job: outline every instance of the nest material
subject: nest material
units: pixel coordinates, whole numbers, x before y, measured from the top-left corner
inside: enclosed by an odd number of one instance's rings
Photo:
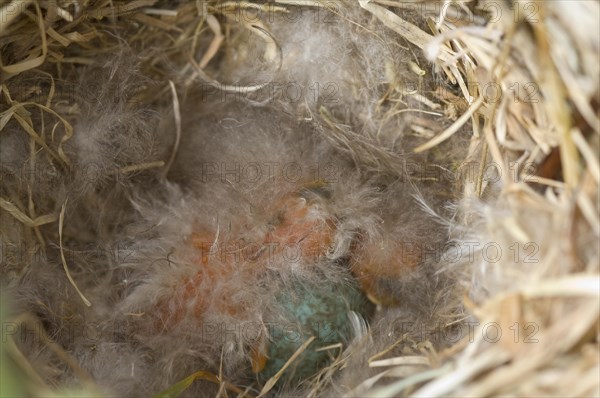
[[[349,367],[360,361],[379,371],[344,393],[350,396],[537,395],[600,395],[598,375],[599,255],[599,104],[598,35],[600,9],[597,2],[466,2],[420,2],[364,1],[331,5],[310,1],[279,1],[275,3],[224,3],[140,1],[14,1],[0,2],[2,94],[0,129],[18,125],[23,137],[0,135],[3,177],[0,201],[3,246],[20,245],[29,256],[35,247],[45,248],[50,226],[62,244],[62,234],[94,235],[83,225],[65,226],[66,201],[56,202],[35,193],[52,187],[53,180],[71,167],[86,167],[70,160],[68,146],[94,128],[75,130],[70,122],[94,111],[76,107],[72,97],[91,95],[127,120],[133,102],[170,110],[179,106],[164,98],[202,81],[226,86],[212,77],[226,73],[210,68],[219,57],[226,66],[228,55],[224,43],[251,33],[265,39],[264,59],[277,62],[277,45],[266,25],[240,23],[230,16],[245,10],[286,14],[299,7],[341,14],[361,12],[365,21],[383,25],[400,46],[421,52],[457,90],[440,83],[426,91],[408,92],[399,75],[431,73],[416,55],[405,71],[396,70],[392,61],[381,97],[424,104],[430,112],[444,112],[445,128],[437,132],[422,114],[407,120],[415,140],[402,140],[416,152],[436,155],[436,150],[460,138],[458,131],[472,130],[467,153],[456,168],[460,199],[452,225],[457,260],[451,265],[461,276],[457,292],[463,292],[468,334],[444,351],[418,355],[386,356],[387,349],[372,358],[353,358]],[[345,128],[325,108],[320,117],[331,122],[330,140],[367,168],[394,173],[401,168],[392,136],[381,142]],[[168,171],[175,158],[141,138],[148,146],[123,151],[107,160],[90,159],[89,164],[105,164],[97,184],[80,193],[83,198],[116,175],[121,186],[127,186],[129,176],[157,169]],[[114,79],[118,87],[105,90],[59,84],[74,81],[81,71],[104,57],[127,59],[126,48],[137,53],[136,69]],[[2,352],[16,365],[1,372],[22,372],[35,383],[26,394],[46,395],[50,389],[26,356],[9,340]],[[48,335],[35,342],[53,353],[53,361],[69,365],[88,391],[96,391],[89,375]],[[4,256],[3,283],[17,278],[32,260],[26,255],[17,260]],[[241,395],[244,390],[201,370],[174,387],[174,392],[197,379],[209,380]],[[16,179],[14,166],[23,155],[13,148],[28,148],[28,167],[43,172]],[[133,135],[148,131],[140,119],[152,125],[161,115],[148,113],[126,128]],[[39,321],[27,314],[11,319],[39,329]],[[372,116],[375,124],[392,119],[400,108]],[[226,72],[230,81],[239,81],[248,71],[233,68]],[[61,247],[59,254],[74,291],[78,290]],[[250,82],[242,82],[252,90],[262,83],[259,70]],[[111,130],[110,120],[95,119],[97,129]],[[25,386],[2,384],[12,394],[22,393]],[[253,50],[241,40],[238,55]],[[324,393],[319,381],[308,394]],[[324,372],[334,376],[341,364]],[[176,149],[179,135],[167,145]]]

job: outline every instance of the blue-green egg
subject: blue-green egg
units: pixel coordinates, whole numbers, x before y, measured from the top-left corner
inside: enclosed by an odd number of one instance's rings
[[[321,284],[308,283],[299,281],[292,287],[287,287],[281,290],[277,297],[281,313],[277,321],[268,324],[269,339],[267,353],[268,357],[266,365],[258,375],[260,382],[267,380],[276,374],[296,351],[313,335],[316,339],[304,350],[284,372],[278,384],[293,384],[311,377],[329,363],[331,358],[339,354],[340,348],[332,348],[330,352],[318,349],[341,343],[344,349],[354,336],[349,314],[352,311],[367,319],[373,309],[372,305],[361,292],[354,281],[345,280],[342,284],[325,281]]]

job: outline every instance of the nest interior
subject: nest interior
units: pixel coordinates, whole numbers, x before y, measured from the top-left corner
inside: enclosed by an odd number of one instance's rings
[[[599,396],[599,268],[600,36],[600,4],[594,1],[411,1],[379,0],[342,1],[280,0],[270,2],[133,0],[0,0],[0,272],[2,291],[1,396],[477,396],[512,395]]]

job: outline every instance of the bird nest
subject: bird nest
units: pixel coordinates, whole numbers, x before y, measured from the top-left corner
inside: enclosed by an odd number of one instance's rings
[[[599,201],[600,67],[598,63],[600,6],[594,1],[417,1],[371,0],[347,1],[279,0],[268,2],[134,0],[0,0],[0,177],[2,316],[2,396],[50,396],[117,394],[264,396],[279,394],[310,396],[591,396],[599,394]],[[337,200],[338,209],[362,209],[371,199],[380,213],[402,213],[407,201],[417,201],[424,217],[415,221],[414,231],[373,226],[368,211],[356,229],[335,224],[335,234],[304,241],[305,249],[319,240],[339,242],[340,264],[360,257],[361,241],[407,240],[412,233],[424,242],[438,240],[437,259],[425,261],[422,254],[401,264],[409,268],[422,261],[429,271],[407,270],[395,282],[393,267],[357,269],[389,278],[387,289],[366,292],[379,314],[365,322],[355,314],[355,340],[331,350],[330,361],[307,380],[292,383],[283,373],[314,342],[314,335],[295,347],[282,369],[259,381],[232,377],[239,369],[226,343],[215,351],[192,351],[187,313],[169,301],[153,300],[184,273],[166,249],[191,236],[192,247],[200,234],[189,229],[185,220],[209,199],[204,195],[173,216],[180,194],[202,165],[220,166],[207,132],[190,139],[196,125],[217,131],[226,123],[243,131],[246,112],[258,120],[250,129],[286,129],[286,123],[304,134],[315,134],[352,169],[343,192],[322,192],[328,171],[300,189],[303,202]],[[261,136],[231,143],[243,154],[286,149],[284,155],[301,164],[306,157],[328,166],[331,153],[300,144],[270,144]],[[166,261],[160,281],[136,294],[146,295],[128,307],[127,289],[113,285],[117,271],[140,283],[155,266],[130,266],[129,254],[142,263],[160,250]],[[158,340],[155,320],[145,320],[139,303],[147,303],[182,332]],[[282,203],[279,187],[298,192],[287,180],[265,193],[255,192],[250,184],[235,189]],[[76,337],[108,322],[114,328],[84,348]],[[380,201],[375,187],[397,184],[415,189],[409,196],[393,192]],[[266,357],[242,350],[252,358],[252,367],[263,368]],[[278,214],[280,227],[301,210]],[[125,325],[115,320],[114,307],[129,317]],[[73,320],[86,311],[94,312],[82,326]],[[161,362],[180,340],[181,346],[168,362]],[[133,367],[140,363],[159,368],[158,373]],[[192,297],[197,288],[186,286],[180,297]],[[194,151],[215,161],[198,164]],[[276,279],[284,287],[296,280],[291,277]],[[319,277],[307,271],[308,287]],[[152,221],[141,225],[136,210]],[[218,243],[220,231],[203,241]],[[137,336],[129,347],[122,335]],[[387,300],[386,291],[403,303]],[[271,299],[250,295],[247,301]],[[226,177],[221,185],[236,185]]]

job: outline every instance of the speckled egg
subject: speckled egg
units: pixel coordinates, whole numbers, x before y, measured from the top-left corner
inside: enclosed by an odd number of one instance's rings
[[[333,283],[326,280],[318,284],[299,281],[293,286],[282,289],[277,298],[280,306],[278,319],[268,323],[269,339],[266,350],[267,354],[266,363],[258,375],[259,380],[264,381],[275,375],[301,346],[313,335],[316,339],[295,359],[282,375],[281,385],[301,381],[315,374],[341,352],[339,347],[323,350],[321,348],[341,343],[344,349],[354,336],[350,315],[351,311],[367,319],[374,308],[361,292],[356,283],[350,279],[340,282]]]

